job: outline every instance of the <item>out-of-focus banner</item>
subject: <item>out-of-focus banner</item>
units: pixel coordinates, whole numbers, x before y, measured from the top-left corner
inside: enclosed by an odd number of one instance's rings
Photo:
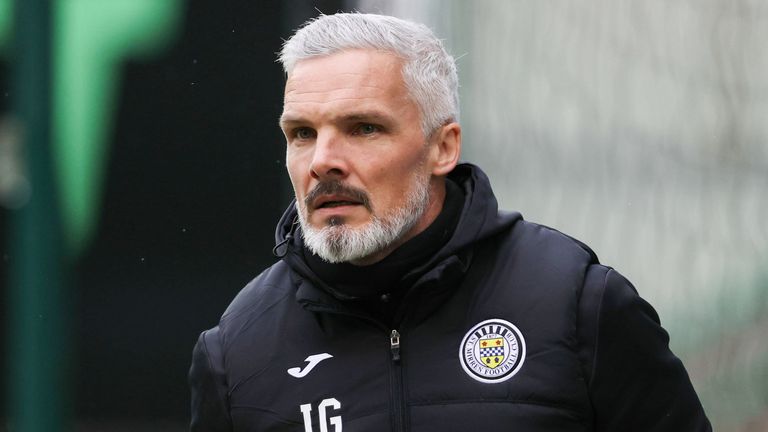
[[[684,361],[717,431],[768,430],[768,267],[768,72],[768,3],[748,0],[709,0],[622,2],[595,0],[587,2],[541,2],[409,0],[385,1],[358,1],[361,11],[387,13],[424,22],[445,38],[450,52],[457,57],[461,83],[464,158],[487,169],[502,207],[521,211],[526,218],[555,227],[590,243],[603,261],[624,273],[656,308],[671,336],[671,347]]]

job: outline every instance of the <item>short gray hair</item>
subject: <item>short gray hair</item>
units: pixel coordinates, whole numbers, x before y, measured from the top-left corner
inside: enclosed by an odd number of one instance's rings
[[[427,26],[390,16],[356,13],[341,13],[332,15],[321,15],[307,22],[284,43],[278,59],[289,76],[297,62],[309,58],[328,55],[347,49],[371,49],[389,51],[403,59],[402,76],[409,94],[420,109],[422,129],[425,137],[444,124],[458,120],[459,112],[457,68],[453,57],[448,54],[442,43]]]

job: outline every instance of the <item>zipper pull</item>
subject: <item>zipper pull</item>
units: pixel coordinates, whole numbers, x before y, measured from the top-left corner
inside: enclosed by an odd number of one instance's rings
[[[395,363],[400,361],[400,333],[396,330],[392,330],[390,337],[390,346],[392,354],[392,359]]]

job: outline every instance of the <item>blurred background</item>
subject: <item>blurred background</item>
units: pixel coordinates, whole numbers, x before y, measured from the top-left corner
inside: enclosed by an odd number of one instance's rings
[[[626,275],[658,311],[717,431],[768,431],[768,67],[768,3],[759,0],[609,1],[572,2],[421,0],[360,1],[48,0],[0,0],[0,298],[2,302],[0,426],[1,431],[183,431],[188,421],[187,369],[198,332],[214,325],[228,303],[246,282],[272,262],[273,229],[292,192],[284,172],[284,142],[277,126],[284,78],[275,57],[283,39],[310,16],[344,10],[386,13],[423,22],[435,30],[459,62],[465,159],[478,164],[488,172],[503,208],[520,210],[527,219],[553,226],[591,244],[603,261]]]

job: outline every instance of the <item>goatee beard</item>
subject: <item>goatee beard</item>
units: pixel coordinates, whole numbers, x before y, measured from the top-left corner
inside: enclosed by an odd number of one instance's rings
[[[414,227],[424,214],[428,206],[430,198],[429,187],[429,175],[416,174],[411,189],[407,194],[405,204],[384,215],[377,215],[364,191],[350,187],[338,181],[320,183],[310,193],[301,204],[297,201],[296,205],[305,246],[313,253],[329,263],[353,262],[361,260],[385,249],[400,239]],[[321,228],[312,227],[309,222],[307,209],[316,197],[325,194],[341,194],[356,199],[372,213],[371,220],[362,226],[355,228],[348,226],[342,217],[334,217],[327,220],[325,226]]]

